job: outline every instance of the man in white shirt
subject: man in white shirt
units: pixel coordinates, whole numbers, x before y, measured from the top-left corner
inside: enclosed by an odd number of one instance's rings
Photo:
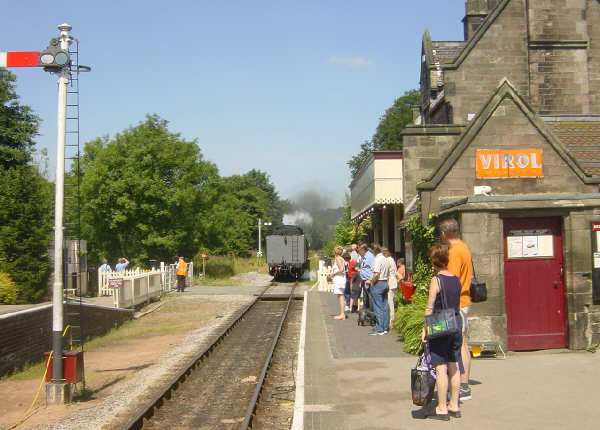
[[[382,335],[387,334],[389,321],[388,294],[389,287],[387,282],[389,274],[389,263],[386,258],[382,253],[379,245],[373,244],[373,250],[376,255],[373,265],[373,274],[367,282],[371,286],[369,290],[373,304],[373,310],[375,315],[376,323],[375,329],[369,335]]]

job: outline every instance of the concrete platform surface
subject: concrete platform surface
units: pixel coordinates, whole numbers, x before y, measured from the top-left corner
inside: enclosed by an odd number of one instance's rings
[[[10,305],[0,304],[0,315],[10,314],[21,311],[51,304],[51,302],[42,302],[44,303],[34,304],[14,305]]]
[[[599,394],[600,380],[600,354],[559,350],[519,353],[509,353],[507,359],[473,359],[471,384],[473,399],[465,402],[460,406],[464,417],[445,422],[421,418],[420,408],[412,405],[410,389],[410,371],[417,357],[404,353],[396,335],[368,336],[369,328],[356,326],[356,314],[350,314],[349,320],[339,321],[331,319],[338,309],[334,294],[312,291],[308,295],[304,374],[304,429],[332,430],[351,429],[412,430],[436,428],[477,429],[597,429],[600,422]]]

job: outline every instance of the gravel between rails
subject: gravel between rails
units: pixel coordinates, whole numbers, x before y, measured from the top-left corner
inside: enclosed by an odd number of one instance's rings
[[[266,378],[253,422],[253,430],[283,430],[291,428],[291,424],[294,411],[295,394],[296,384],[295,378],[297,366],[297,358],[298,346],[304,302],[300,300],[295,300],[291,303],[286,322],[274,354],[272,363]]]
[[[160,358],[156,364],[139,371],[136,375],[125,381],[112,393],[98,405],[79,412],[56,424],[35,427],[40,430],[70,430],[75,429],[98,430],[106,430],[113,429],[119,423],[125,421],[134,414],[136,410],[152,397],[158,387],[165,385],[169,381],[206,346],[213,342],[219,332],[229,326],[241,308],[252,301],[254,297],[241,295],[222,295],[206,298],[211,301],[230,301],[240,303],[239,308],[229,312],[209,326],[191,332],[182,342]]]

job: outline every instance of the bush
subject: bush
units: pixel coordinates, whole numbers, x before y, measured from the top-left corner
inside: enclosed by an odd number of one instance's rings
[[[207,277],[214,278],[228,278],[235,275],[234,261],[233,258],[225,256],[213,256],[206,259],[205,273]],[[200,255],[197,255],[194,259],[194,270],[201,274],[202,268],[202,259]]]
[[[396,310],[393,325],[396,330],[404,337],[404,351],[413,354],[418,354],[422,347],[421,337],[424,319],[424,310],[427,303],[428,296],[424,294],[419,294],[415,293],[413,301],[409,304],[400,305]]]
[[[427,303],[430,283],[434,270],[427,256],[427,249],[435,243],[433,217],[429,218],[430,224],[423,227],[419,216],[415,215],[409,220],[407,227],[413,246],[414,253],[413,272],[412,282],[415,287],[414,300],[410,303],[401,299],[394,318],[394,327],[404,339],[404,351],[413,354],[418,354],[422,347],[421,337],[424,320],[424,311]]]
[[[3,272],[0,272],[0,303],[5,304],[16,304],[18,295],[17,286],[7,273]]]

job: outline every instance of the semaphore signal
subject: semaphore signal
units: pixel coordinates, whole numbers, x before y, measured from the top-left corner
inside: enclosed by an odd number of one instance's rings
[[[0,52],[0,67],[43,67],[45,71],[54,72],[58,72],[62,69],[70,65],[70,56],[69,51],[61,48],[61,42],[59,38],[52,38],[47,48],[42,51],[26,51],[4,52]]]
[[[71,388],[64,378],[62,333],[64,328],[63,311],[63,222],[64,200],[64,174],[65,152],[67,96],[67,86],[71,77],[71,63],[69,47],[74,39],[70,34],[71,26],[65,23],[58,26],[60,33],[59,37],[52,38],[47,48],[41,51],[30,51],[0,52],[0,67],[41,67],[46,71],[58,75],[58,101],[55,193],[54,262],[53,305],[52,320],[52,382],[46,385],[46,402],[50,404],[71,402]],[[75,73],[82,71],[91,71],[89,67],[76,65]]]

